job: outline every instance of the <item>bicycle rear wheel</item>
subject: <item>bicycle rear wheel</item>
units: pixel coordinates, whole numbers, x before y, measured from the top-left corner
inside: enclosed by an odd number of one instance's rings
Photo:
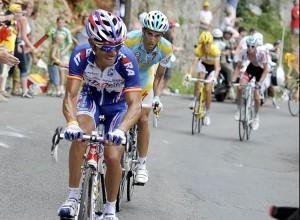
[[[199,133],[201,128],[199,128],[200,124],[200,118],[199,111],[200,103],[198,98],[195,102],[194,109],[192,117],[192,135],[193,135],[198,131]]]
[[[299,94],[297,94],[298,92],[298,87],[293,88],[290,92],[289,96],[288,105],[289,111],[292,116],[298,116],[299,114]]]
[[[240,141],[244,141],[247,130],[248,125],[247,127],[246,112],[246,105],[243,104],[240,108],[240,112],[239,127],[239,137]]]
[[[85,174],[82,186],[82,192],[80,202],[80,207],[78,216],[78,220],[93,220],[95,219],[95,215],[94,206],[95,205],[94,200],[94,188],[93,190],[94,184],[94,180],[95,180],[92,168],[88,167],[85,171]]]

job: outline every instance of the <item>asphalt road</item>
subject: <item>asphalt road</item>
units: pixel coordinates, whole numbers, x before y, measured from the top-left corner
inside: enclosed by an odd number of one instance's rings
[[[261,120],[261,128],[253,134],[250,141],[241,143],[238,139],[238,124],[233,118],[235,106],[229,102],[225,103],[213,103],[211,116],[212,122],[211,126],[204,128],[202,134],[191,136],[191,112],[187,107],[190,100],[184,97],[163,97],[164,109],[157,129],[152,129],[152,135],[148,160],[148,167],[150,174],[150,180],[146,186],[136,188],[133,201],[129,203],[123,203],[123,209],[119,215],[121,220],[242,220],[268,220],[267,211],[269,206],[274,204],[278,205],[299,206],[299,118],[291,117],[288,112],[286,103],[282,103],[280,110],[273,109],[269,103],[263,108],[260,116]],[[67,195],[68,163],[68,142],[61,146],[59,153],[59,162],[55,164],[50,157],[50,142],[52,133],[56,126],[65,124],[61,111],[61,99],[44,97],[37,97],[32,100],[17,98],[11,98],[9,103],[0,103],[0,220],[58,220],[56,212]]]

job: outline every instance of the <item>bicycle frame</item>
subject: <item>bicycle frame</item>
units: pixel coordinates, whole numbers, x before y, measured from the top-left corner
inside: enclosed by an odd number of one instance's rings
[[[199,134],[200,133],[204,118],[206,113],[205,108],[206,93],[205,84],[210,83],[212,82],[208,80],[206,80],[195,78],[188,78],[187,81],[195,82],[199,82],[200,83],[200,87],[199,96],[198,96],[194,106],[193,109],[192,128],[192,134],[194,134],[197,129]]]
[[[250,135],[252,128],[252,123],[254,119],[254,97],[255,81],[256,83],[255,76],[249,83],[245,85],[235,84],[235,86],[241,86],[242,90],[242,101],[240,107],[239,129],[239,136],[241,141],[243,141],[246,133],[247,141],[250,137]]]

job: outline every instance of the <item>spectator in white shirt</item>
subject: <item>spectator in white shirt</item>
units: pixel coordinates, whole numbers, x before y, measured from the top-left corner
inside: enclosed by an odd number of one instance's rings
[[[204,31],[211,31],[211,24],[212,20],[213,16],[212,18],[212,13],[209,9],[209,3],[208,1],[204,1],[203,5],[203,9],[201,9],[199,15],[200,13],[200,33]]]

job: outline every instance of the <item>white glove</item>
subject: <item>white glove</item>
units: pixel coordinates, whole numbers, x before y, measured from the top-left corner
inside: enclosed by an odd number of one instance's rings
[[[107,137],[106,137],[108,141],[117,145],[124,144],[126,143],[126,137],[125,132],[120,129],[115,129],[114,131],[110,132],[108,132]]]
[[[163,106],[160,100],[159,96],[155,96],[153,97],[152,106],[154,108],[156,104],[157,106],[155,107],[157,108],[153,110],[156,111],[160,112],[163,107]]]
[[[73,123],[69,123],[69,124],[64,131],[64,138],[67,140],[72,141],[78,139],[80,139],[81,138],[83,134],[83,130],[79,127],[78,122],[71,122]]]

